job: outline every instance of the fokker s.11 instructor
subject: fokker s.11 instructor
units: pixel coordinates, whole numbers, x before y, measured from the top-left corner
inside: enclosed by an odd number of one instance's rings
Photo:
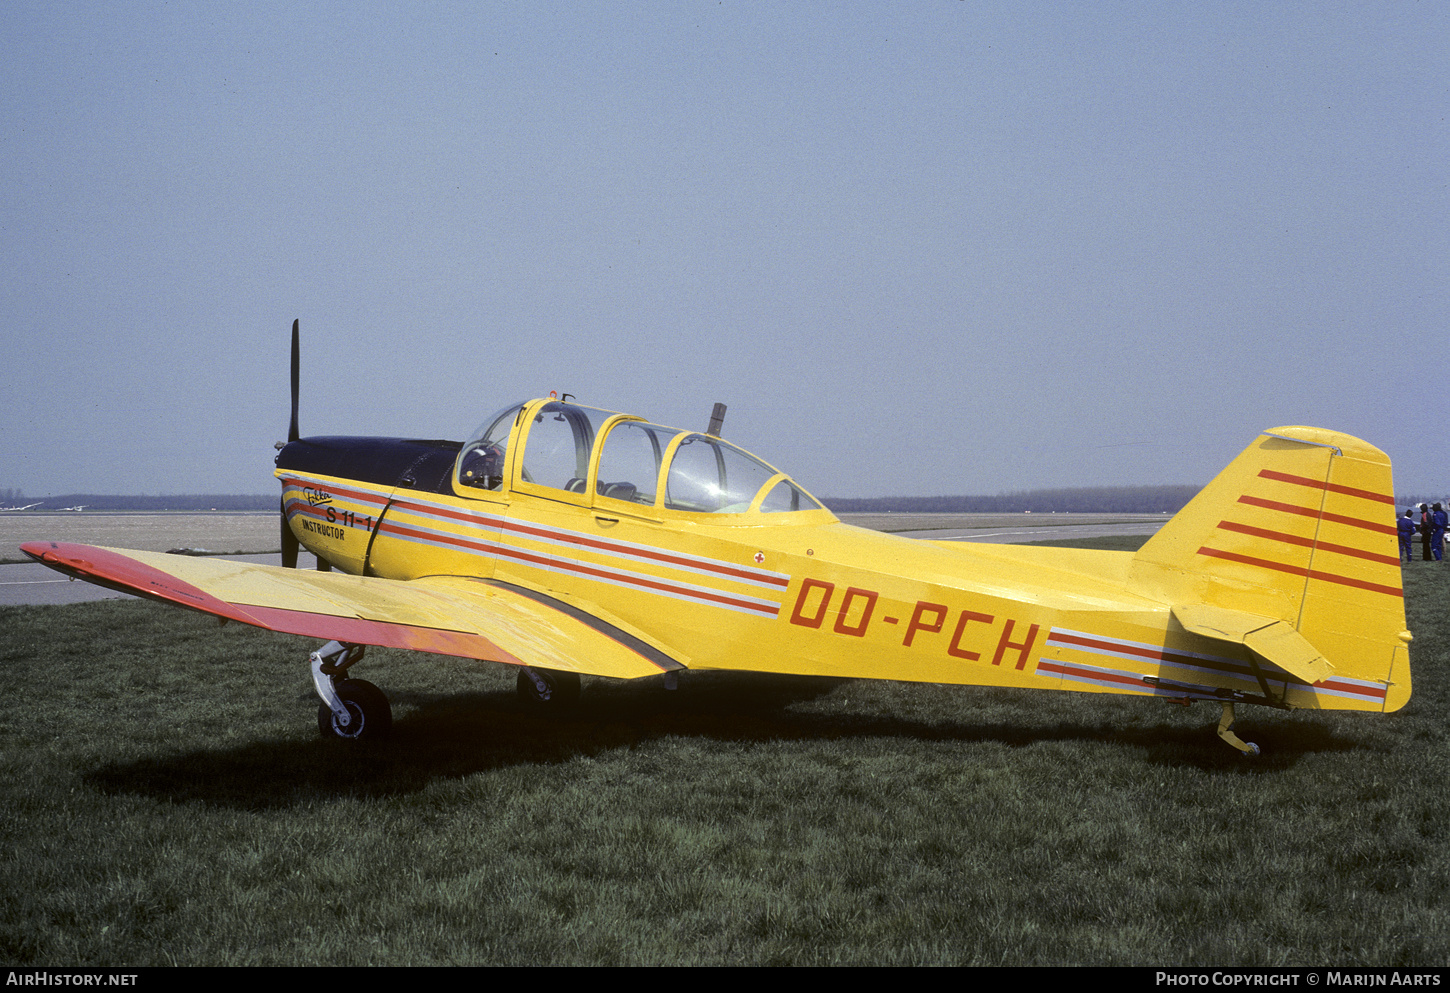
[[[922,541],[846,526],[787,475],[720,438],[718,422],[699,433],[550,397],[512,404],[489,416],[466,442],[298,436],[298,327],[293,325],[292,428],[275,461],[282,490],[283,568],[41,541],[22,546],[29,556],[71,576],[264,628],[328,640],[311,658],[323,734],[359,739],[386,733],[391,707],[381,690],[349,672],[372,644],[516,665],[520,693],[541,706],[565,705],[578,695],[580,674],[630,679],[694,669],[722,669],[1126,694],[1222,704],[1219,736],[1246,754],[1258,749],[1233,734],[1234,705],[1391,712],[1407,703],[1411,684],[1389,458],[1362,440],[1320,429],[1285,426],[1264,432],[1136,553]],[[319,571],[295,569],[300,546],[317,555]]]

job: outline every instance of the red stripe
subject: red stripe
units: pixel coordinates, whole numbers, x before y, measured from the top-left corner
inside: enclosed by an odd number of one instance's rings
[[[501,549],[494,543],[467,539],[459,536],[418,531],[390,520],[384,520],[379,529],[380,533],[392,535],[408,539],[419,539],[427,542],[445,544],[487,554],[496,554]]]
[[[1060,631],[1053,631],[1048,641],[1070,644],[1112,652],[1120,652],[1160,661],[1167,661],[1168,657],[1163,650],[1145,648],[1102,641],[1066,634]]]
[[[1213,660],[1176,656],[1164,650],[1125,645],[1053,631],[1048,643],[1068,644],[1088,649],[1131,653],[1150,659],[1159,659],[1171,665],[1191,664],[1196,667],[1209,669],[1220,675],[1248,679],[1251,674],[1247,667],[1217,663]],[[1345,682],[1332,676],[1327,680],[1311,685],[1313,689],[1334,690],[1375,699],[1383,699],[1387,691],[1383,686],[1367,687]],[[1065,672],[1071,663],[1051,662],[1045,659],[1039,663],[1039,671]],[[1281,670],[1271,675],[1275,682],[1290,682],[1309,687],[1303,680]],[[1211,692],[1217,688],[1204,684],[1190,684]],[[1176,663],[1174,659],[1184,659],[1184,663]]]
[[[1401,589],[1368,582],[1350,577],[1285,564],[1205,547],[1198,549],[1198,554],[1260,567],[1305,577],[1398,597],[1404,597]]]
[[[507,520],[502,527],[507,530],[536,537],[557,540],[614,553],[651,559],[689,568],[706,570],[723,575],[766,583],[784,588],[790,584],[787,578],[773,576],[731,566],[698,561],[650,549],[632,548],[601,540],[574,534],[557,532],[530,526]]]
[[[585,575],[679,595],[698,600],[711,601],[769,616],[778,616],[779,606],[767,606],[740,600],[724,595],[681,588],[662,582],[637,578],[583,565],[540,556],[532,556],[514,549],[499,549],[513,557],[537,563],[551,569],[564,569]]]
[[[496,525],[502,530],[579,545],[617,554],[635,556],[698,570],[704,570],[735,578],[741,578],[786,588],[789,584],[789,579],[734,566],[690,559],[649,548],[634,548],[573,533],[535,527],[511,520],[500,519]],[[476,517],[466,512],[455,511],[441,506],[419,504],[399,500],[393,506],[415,512],[450,518],[476,524]]]
[[[295,500],[287,503],[287,512],[289,521],[298,518],[312,520],[325,527],[356,530],[364,536],[371,534],[371,529],[366,515],[360,518],[353,512],[354,521],[350,524],[341,516],[332,521],[327,521],[325,511],[327,507],[313,507]],[[374,525],[379,518],[372,516],[371,520]]]
[[[1210,659],[1178,654],[1165,649],[1125,645],[1069,635],[1055,630],[1049,640],[1062,643],[1068,643],[1088,649],[1093,649],[1103,652],[1125,653],[1179,667],[1191,667],[1211,670],[1216,673],[1231,676],[1245,677],[1250,673],[1247,668],[1230,660]]]
[[[347,499],[380,506],[386,504],[388,498],[374,494],[356,490],[330,483],[313,483],[291,478],[284,478],[285,485],[304,490],[313,489],[336,498]],[[305,496],[293,498],[297,500],[306,500]]]
[[[1112,682],[1132,688],[1144,693],[1170,697],[1189,697],[1205,699],[1216,698],[1224,687],[1207,684],[1170,681],[1166,684],[1161,681],[1150,682],[1143,676],[1136,678],[1110,673],[1091,667],[1074,668],[1071,664],[1050,664],[1045,661],[1039,665],[1039,673],[1045,669],[1066,676],[1073,675],[1093,681]],[[1275,681],[1282,681],[1276,677]]]
[[[1139,677],[1130,677],[1095,669],[1078,669],[1067,664],[1044,661],[1039,662],[1037,671],[1040,675],[1044,670],[1061,675],[1075,675],[1085,677],[1097,682],[1105,682],[1128,686],[1147,692],[1152,688]]]
[[[1218,528],[1248,535],[1318,550],[1323,550],[1355,557],[1384,565],[1397,566],[1401,563],[1399,558],[1370,552],[1352,547],[1323,542],[1290,534],[1253,527],[1225,520],[1218,523]]]
[[[1306,508],[1247,495],[1239,497],[1238,502],[1267,509],[1343,524],[1381,533],[1393,535],[1397,535],[1397,529],[1394,525],[1381,524],[1346,516],[1323,512],[1313,508]]]
[[[1313,684],[1313,689],[1331,690],[1363,696],[1371,699],[1382,700],[1387,692],[1387,687],[1366,687],[1353,684],[1341,683],[1331,679]]]
[[[629,555],[781,587],[788,587],[790,579],[746,568],[695,560],[647,548],[632,548],[604,540],[591,538],[575,533],[548,530],[500,518],[496,526],[503,530],[575,544],[618,554]],[[441,505],[423,504],[406,500],[398,500],[393,503],[394,508],[452,519],[471,524],[478,524],[478,516],[470,512],[450,509]],[[331,483],[314,484],[287,477],[284,483],[299,488],[320,490],[334,496],[380,505],[388,503],[386,498],[351,490]],[[304,498],[293,498],[300,506]]]
[[[563,570],[597,578],[602,578],[643,588],[663,591],[698,600],[736,607],[767,616],[776,616],[779,611],[778,605],[764,605],[738,599],[715,592],[698,591],[672,585],[664,581],[649,580],[532,553],[504,545],[488,546],[451,536],[415,531],[386,520],[381,528],[383,532],[407,538],[412,538],[464,547],[552,569]]]
[[[1326,482],[1267,469],[1259,471],[1259,477],[1311,487],[1327,491],[1387,504],[1394,505],[1395,501],[1393,497],[1366,490]]]

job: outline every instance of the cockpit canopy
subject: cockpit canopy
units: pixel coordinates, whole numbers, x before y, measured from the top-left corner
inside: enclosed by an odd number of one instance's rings
[[[651,424],[638,417],[552,400],[512,404],[486,419],[464,445],[457,463],[458,493],[483,497],[488,490],[527,493],[578,504],[606,505],[613,501],[664,511],[710,514],[776,513],[823,509],[818,502],[779,471],[742,450],[710,435]]]

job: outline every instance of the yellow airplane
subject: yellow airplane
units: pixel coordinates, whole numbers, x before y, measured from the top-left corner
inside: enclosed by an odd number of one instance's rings
[[[514,664],[521,695],[542,707],[566,706],[580,693],[580,675],[631,678],[718,669],[1111,693],[1222,704],[1218,735],[1247,755],[1259,750],[1232,733],[1235,705],[1393,712],[1409,700],[1411,683],[1389,458],[1357,438],[1312,427],[1283,427],[1264,432],[1136,553],[923,541],[846,526],[786,474],[719,438],[719,415],[706,432],[682,430],[552,397],[512,404],[487,418],[466,442],[299,436],[297,429],[297,337],[293,326],[293,424],[276,460],[282,491],[283,568],[50,542],[23,545],[31,557],[74,577],[268,629],[329,640],[310,656],[323,734],[349,739],[378,737],[391,727],[391,705],[377,686],[349,674],[369,644]],[[299,546],[316,553],[320,571],[295,570]]]

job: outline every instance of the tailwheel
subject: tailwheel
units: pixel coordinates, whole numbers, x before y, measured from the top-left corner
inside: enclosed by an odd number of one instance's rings
[[[348,740],[373,740],[384,737],[390,732],[392,725],[391,705],[385,694],[375,684],[359,679],[336,680],[332,687],[347,713],[346,721],[326,703],[319,704],[318,725],[322,736]]]
[[[1223,702],[1222,707],[1222,714],[1217,733],[1221,739],[1247,757],[1257,757],[1262,753],[1260,748],[1255,742],[1245,742],[1233,733],[1231,729],[1235,719],[1234,705],[1230,702]]]
[[[558,712],[570,708],[578,702],[581,691],[580,675],[572,672],[528,667],[521,667],[516,682],[517,692],[527,707],[541,711]]]

